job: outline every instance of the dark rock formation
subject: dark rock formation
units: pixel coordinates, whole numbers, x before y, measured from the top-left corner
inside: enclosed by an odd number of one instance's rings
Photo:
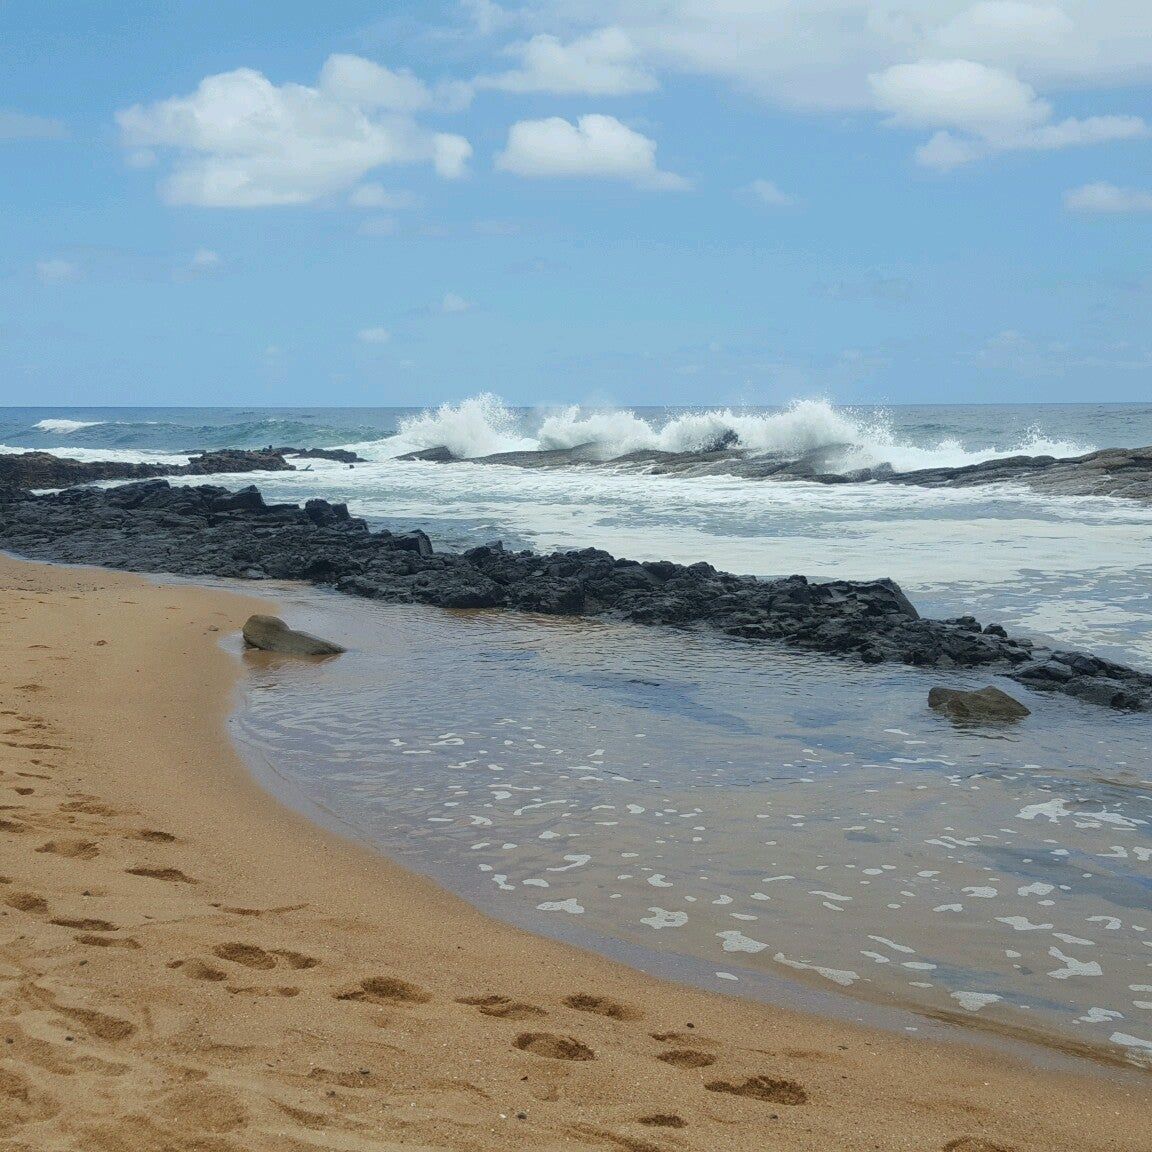
[[[167,475],[212,475],[226,473],[241,473],[253,471],[282,471],[293,470],[293,466],[286,461],[282,453],[274,449],[253,450],[223,449],[215,451],[205,451],[192,456],[188,466],[175,468]]]
[[[83,462],[38,451],[15,454],[0,454],[0,488],[57,489],[112,480],[137,480],[165,476],[294,470],[279,451],[220,450],[192,455],[188,465],[177,465],[107,461]]]
[[[144,479],[170,474],[171,466],[158,464],[113,462],[107,461],[86,463],[37,451],[24,453],[0,455],[0,486],[11,488],[41,489],[62,488],[105,480],[123,480]]]
[[[923,619],[892,580],[811,582],[801,575],[768,581],[720,572],[707,563],[635,562],[593,548],[549,555],[506,551],[498,541],[458,554],[437,554],[424,533],[373,532],[343,505],[310,499],[305,506],[266,503],[255,486],[233,491],[218,486],[175,487],[160,478],[106,490],[82,487],[44,496],[0,488],[0,547],[38,559],[195,576],[294,579],[329,585],[344,593],[395,603],[419,602],[452,609],[505,608],[552,614],[601,614],[642,624],[708,627],[747,641],[771,641],[875,663],[890,661],[938,669],[979,668],[993,669],[1034,689],[1060,692],[1117,709],[1152,711],[1152,676],[1084,653],[1051,651],[968,616],[950,620]]]
[[[1032,715],[1030,709],[1003,691],[991,685],[979,690],[967,691],[934,686],[929,693],[928,702],[930,707],[946,712],[955,719],[966,721],[976,720],[1013,721]]]
[[[291,629],[282,619],[270,615],[254,614],[245,622],[242,632],[245,643],[251,647],[280,654],[295,656],[333,656],[347,651],[342,646],[301,631]]]
[[[272,450],[283,456],[304,459],[322,459],[350,464],[369,462],[348,449],[328,449],[314,448],[304,449],[289,447],[281,447]]]
[[[594,443],[551,451],[502,453],[474,459],[473,463],[511,465],[528,468],[560,468],[590,463],[660,475],[700,476],[731,475],[747,479],[798,480],[828,484],[874,482],[933,487],[967,487],[1010,482],[1052,494],[1106,496],[1152,501],[1152,447],[1102,450],[1079,457],[1019,456],[954,468],[936,468],[897,473],[890,464],[844,469],[852,454],[851,444],[826,445],[798,456],[779,453],[754,455],[735,447],[726,433],[701,451],[673,452],[645,449],[607,459]],[[398,459],[453,463],[458,459],[445,447],[413,452]]]

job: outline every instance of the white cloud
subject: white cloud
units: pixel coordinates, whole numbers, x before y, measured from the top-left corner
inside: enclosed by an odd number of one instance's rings
[[[440,309],[443,314],[460,314],[472,310],[476,305],[454,292],[446,292],[442,299]]]
[[[73,282],[79,279],[81,274],[81,269],[76,263],[58,258],[39,261],[35,264],[35,271],[38,279],[44,284],[56,284]]]
[[[348,203],[353,207],[386,211],[397,211],[415,208],[419,202],[417,197],[412,192],[387,190],[382,185],[375,183],[367,183],[354,188],[348,198]]]
[[[749,187],[750,192],[757,202],[769,207],[778,208],[794,207],[797,203],[796,198],[784,192],[772,181],[765,179],[756,179]]]
[[[464,178],[468,173],[468,162],[473,154],[472,146],[467,140],[460,136],[445,134],[438,134],[433,137],[432,161],[437,174],[446,179],[454,180]]]
[[[58,120],[24,113],[13,110],[0,109],[0,141],[62,140],[67,138],[68,133],[63,123]]]
[[[408,70],[393,71],[363,57],[344,54],[335,54],[328,57],[321,70],[319,87],[336,101],[368,111],[384,110],[392,112],[411,113],[427,109],[432,103],[432,95],[428,88]]]
[[[891,114],[890,122],[895,126],[917,128],[951,128],[975,135],[996,136],[1014,135],[1045,123],[1051,117],[1051,106],[1038,97],[1034,89],[1011,74],[974,61],[956,59],[952,60],[928,60],[894,66],[869,77],[878,109]]]
[[[506,149],[495,158],[497,168],[525,177],[611,178],[625,180],[640,186],[661,189],[682,189],[689,185],[683,177],[658,169],[656,162],[656,143],[610,116],[590,113],[573,124],[559,117],[516,122],[510,129]]]
[[[878,108],[890,114],[889,124],[896,127],[941,129],[916,154],[920,164],[945,172],[996,151],[1044,151],[1137,138],[1149,134],[1144,120],[1133,116],[1101,116],[1052,122],[1052,104],[1040,98],[1034,88],[1006,71],[968,60],[929,60],[894,66],[869,78]]]
[[[363,329],[358,332],[358,339],[363,343],[371,345],[382,345],[388,343],[391,339],[391,332],[385,328],[380,326],[375,326]]]
[[[189,266],[192,271],[202,273],[210,271],[220,266],[221,258],[218,253],[212,250],[201,248],[194,253],[189,262]]]
[[[249,67],[204,78],[194,93],[146,105],[136,105],[116,115],[128,151],[171,149],[175,155],[172,170],[160,187],[166,202],[210,207],[255,207],[307,204],[353,187],[374,169],[385,165],[429,163],[446,179],[464,176],[472,147],[460,136],[429,132],[417,123],[412,113],[431,104],[433,97],[421,82],[406,72],[393,72],[361,57],[330,56],[315,87],[292,83],[277,85]]]
[[[574,0],[526,0],[516,9],[524,27],[570,37],[609,25],[626,36],[636,53],[631,65],[649,74],[665,70],[716,78],[750,92],[773,105],[812,111],[886,112],[898,124],[951,134],[930,140],[921,150],[921,161],[943,169],[1003,150],[1040,150],[1133,138],[1147,130],[1141,121],[1117,108],[1096,109],[1084,119],[1055,120],[1052,97],[1059,91],[1091,92],[1152,82],[1152,4],[1141,0],[831,0]]]
[[[1071,190],[1064,195],[1065,208],[1074,211],[1101,214],[1120,214],[1152,212],[1152,191],[1123,188],[1106,182],[1090,184]]]
[[[521,66],[516,70],[477,80],[476,86],[518,93],[546,92],[563,95],[619,96],[651,91],[658,87],[655,76],[640,64],[638,50],[626,32],[617,27],[607,27],[565,44],[555,35],[539,34],[508,49],[509,54],[519,57]]]

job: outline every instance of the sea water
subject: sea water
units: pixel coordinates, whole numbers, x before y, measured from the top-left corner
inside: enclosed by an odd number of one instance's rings
[[[1136,1063],[1152,1059],[1152,767],[1149,721],[1004,685],[1035,710],[1029,721],[1004,731],[957,728],[924,708],[931,683],[985,684],[988,678],[869,667],[711,636],[580,620],[379,606],[314,592],[282,591],[296,620],[350,644],[349,655],[318,667],[253,664],[236,732],[249,754],[349,826],[493,912],[546,932],[579,931],[635,949],[636,961],[746,995],[770,995],[771,978],[793,977],[843,993],[1110,1050]],[[377,526],[424,528],[439,545],[465,547],[496,538],[541,550],[595,545],[638,559],[707,560],[722,569],[765,576],[894,577],[925,613],[1001,622],[1014,632],[1152,667],[1152,508],[1126,500],[1041,495],[1009,484],[959,490],[654,475],[608,462],[542,471],[473,463],[487,453],[595,444],[602,460],[642,447],[691,452],[731,429],[747,451],[793,453],[842,444],[858,466],[888,461],[897,470],[1152,443],[1152,407],[1133,405],[839,409],[818,401],[779,410],[527,411],[479,397],[435,410],[7,410],[0,414],[0,440],[10,451],[38,447],[81,458],[176,459],[195,447],[351,446],[369,461],[354,467],[318,460],[293,473],[218,478],[221,483],[258,483],[269,500],[340,499]],[[444,444],[464,461],[447,465],[397,460],[405,452]]]

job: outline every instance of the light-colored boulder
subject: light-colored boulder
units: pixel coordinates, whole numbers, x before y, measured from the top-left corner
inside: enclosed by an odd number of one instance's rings
[[[267,651],[296,656],[323,656],[336,655],[347,651],[343,647],[304,632],[293,630],[281,619],[274,616],[257,614],[250,617],[243,626],[243,636],[247,645]]]
[[[930,707],[946,712],[955,719],[1008,721],[1020,719],[1031,715],[1030,709],[1003,691],[992,685],[979,690],[967,691],[935,686],[930,690],[928,700]]]

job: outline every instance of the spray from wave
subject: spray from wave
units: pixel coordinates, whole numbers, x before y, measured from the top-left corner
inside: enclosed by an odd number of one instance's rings
[[[959,467],[983,461],[1017,455],[1077,456],[1093,450],[1091,445],[1050,439],[1034,430],[1003,444],[966,444],[955,438],[925,438],[919,443],[898,436],[889,415],[881,410],[862,412],[816,399],[796,400],[779,411],[737,412],[728,408],[643,416],[631,410],[588,410],[575,406],[549,411],[511,409],[490,392],[454,404],[446,403],[401,422],[394,438],[355,446],[363,453],[379,461],[423,449],[446,447],[457,459],[475,459],[499,453],[549,451],[593,445],[588,454],[604,462],[639,452],[700,453],[723,449],[755,456],[797,458],[820,450],[835,450],[836,470],[845,471],[887,463],[898,472],[937,467]]]

